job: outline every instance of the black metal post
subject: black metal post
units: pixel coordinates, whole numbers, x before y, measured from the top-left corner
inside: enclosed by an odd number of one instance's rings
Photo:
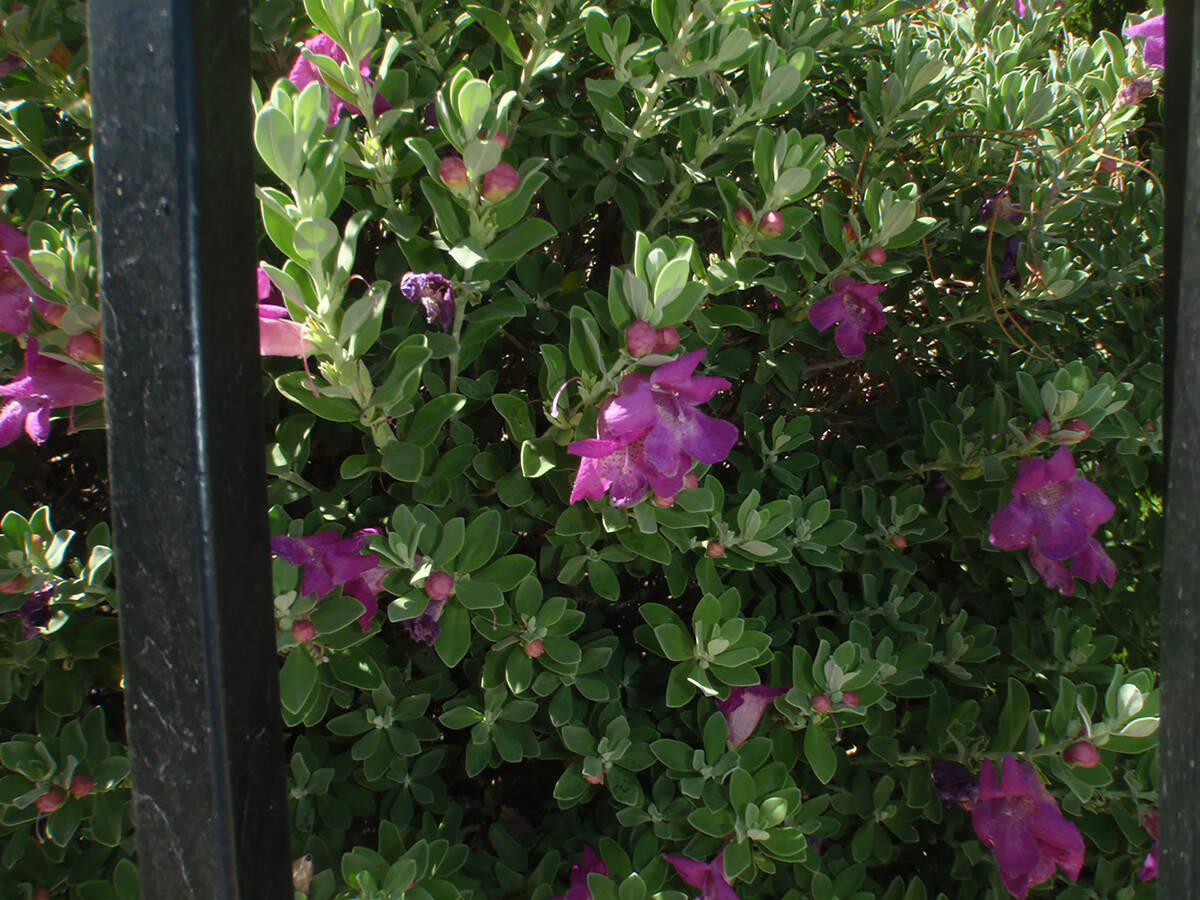
[[[1167,11],[1168,34],[1164,141],[1167,155],[1166,244],[1166,371],[1168,485],[1167,490],[1161,653],[1163,687],[1161,751],[1160,870],[1159,895],[1166,898],[1200,898],[1200,832],[1197,809],[1200,792],[1200,767],[1196,758],[1200,747],[1200,546],[1197,541],[1197,519],[1200,515],[1200,92],[1200,40],[1195,31],[1200,22],[1192,0],[1168,0]]]
[[[143,896],[152,900],[270,900],[290,898],[284,764],[270,583],[259,361],[253,279],[255,246],[247,0],[92,0],[88,7],[94,105],[97,202],[100,224],[110,462],[127,709]]]

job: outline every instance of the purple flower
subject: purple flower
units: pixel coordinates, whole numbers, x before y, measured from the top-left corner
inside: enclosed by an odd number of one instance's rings
[[[297,58],[287,78],[301,91],[314,81],[322,81],[320,70],[302,54]],[[317,35],[305,42],[304,47],[314,54],[329,57],[338,63],[348,62],[347,54],[329,37],[323,33]],[[352,114],[357,114],[361,112],[359,108],[330,90],[330,95],[327,127],[333,127],[339,122],[343,109]],[[374,101],[373,110],[375,115],[379,115],[392,107],[382,95],[377,93]],[[364,78],[370,74],[369,60],[365,58],[359,63],[359,71]],[[366,83],[371,84],[370,78]]]
[[[682,880],[691,886],[699,888],[703,891],[696,900],[740,900],[727,879],[723,869],[723,852],[715,857],[710,864],[673,855],[664,855],[664,859],[674,866]]]
[[[1014,12],[1020,17],[1024,17],[1028,11],[1028,7],[1024,0],[1014,0]]]
[[[39,630],[47,626],[52,618],[51,601],[54,591],[54,585],[47,584],[32,593],[19,609],[0,614],[0,618],[20,617],[21,621],[23,638],[28,639],[35,637]]]
[[[25,431],[35,443],[42,444],[48,439],[50,423],[50,410],[59,407],[70,407],[100,399],[103,395],[103,385],[99,376],[76,366],[40,355],[38,342],[31,338],[27,342],[25,367],[12,382],[0,387],[0,396],[8,397],[9,401],[0,412],[0,447],[7,446],[18,439],[23,425]]]
[[[422,304],[428,321],[431,325],[436,319],[448,333],[452,330],[456,312],[455,296],[451,283],[445,276],[434,272],[420,273],[408,272],[401,278],[400,289],[402,294],[409,302]]]
[[[979,798],[979,787],[978,780],[964,765],[948,760],[934,760],[931,764],[931,775],[935,788],[944,804],[949,805],[956,804],[967,810],[971,810]]]
[[[1157,92],[1155,82],[1145,78],[1137,78],[1125,84],[1117,95],[1115,106],[1137,105]]]
[[[29,245],[26,236],[8,223],[0,221],[0,330],[13,334],[24,334],[28,327],[30,318],[30,301],[33,294],[9,260],[15,258],[29,264]]]
[[[1142,823],[1145,829],[1154,840],[1152,847],[1144,862],[1139,874],[1139,880],[1146,882],[1156,879],[1158,874],[1159,826],[1159,817],[1156,809],[1151,809],[1142,815]]]
[[[860,283],[847,276],[839,276],[834,283],[832,295],[814,304],[809,311],[809,319],[819,332],[824,332],[833,325],[839,323],[835,336],[837,346],[846,358],[860,357],[865,351],[864,334],[878,332],[886,327],[887,321],[881,304],[876,298],[887,286],[881,283]]]
[[[732,687],[728,699],[717,703],[718,709],[725,715],[728,725],[728,739],[732,749],[738,749],[746,742],[757,726],[764,713],[773,703],[775,699],[787,693],[787,688],[777,688],[759,685],[752,687]]]
[[[610,489],[615,506],[636,504],[651,486],[660,497],[673,497],[683,486],[683,478],[694,461],[710,464],[724,460],[739,436],[735,425],[708,416],[694,408],[730,386],[728,380],[692,374],[707,351],[698,350],[657,368],[652,374],[632,373],[621,380],[618,394],[605,402],[600,411],[596,439],[573,442],[567,450],[584,458],[570,497],[572,503],[586,497],[598,500]]]
[[[1078,829],[1063,817],[1056,802],[1046,789],[1032,765],[1009,756],[1003,759],[1001,780],[998,785],[995,765],[984,762],[979,791],[979,800],[971,811],[974,828],[981,841],[993,851],[1005,887],[1013,897],[1024,900],[1030,888],[1052,878],[1056,864],[1072,880],[1077,879],[1084,861],[1084,845]]]
[[[1011,280],[1015,282],[1019,281],[1018,272],[1018,262],[1021,238],[1015,235],[1008,238],[1006,242],[1005,253],[997,273],[998,277],[1002,283]]]
[[[1144,37],[1145,41],[1143,45],[1143,57],[1147,66],[1164,69],[1166,44],[1165,33],[1165,14],[1160,14],[1129,27],[1124,30],[1125,37]]]
[[[301,596],[315,595],[319,600],[339,586],[360,601],[366,609],[358,620],[364,631],[369,629],[378,609],[377,595],[382,588],[382,582],[389,570],[379,565],[379,558],[374,554],[362,554],[369,535],[380,533],[378,529],[364,529],[351,538],[343,538],[335,531],[326,531],[311,536],[297,538],[278,536],[270,540],[271,549],[279,558],[305,569],[300,591]]]
[[[291,356],[303,358],[313,353],[314,347],[304,336],[304,324],[292,320],[283,302],[282,294],[272,281],[264,268],[259,266],[257,272],[257,284],[260,343],[260,356]]]
[[[1111,587],[1115,579],[1115,565],[1092,535],[1114,512],[1113,504],[1096,485],[1077,475],[1072,455],[1066,446],[1061,446],[1049,460],[1023,459],[1012,492],[1015,498],[992,517],[989,526],[989,541],[1003,551],[1028,548],[1031,563],[1047,585],[1068,596],[1074,588],[1072,575],[1093,582],[1100,577]],[[1062,562],[1075,556],[1070,574]]]
[[[1011,199],[1008,187],[1002,187],[995,193],[985,192],[978,216],[980,222],[990,222],[994,214],[999,219],[1012,223],[1019,221],[1024,217],[1025,213],[1020,204]]]
[[[582,864],[573,864],[570,875],[570,887],[566,894],[548,900],[592,900],[592,895],[587,885],[587,876],[592,873],[607,875],[608,870],[604,862],[590,846],[585,844]]]

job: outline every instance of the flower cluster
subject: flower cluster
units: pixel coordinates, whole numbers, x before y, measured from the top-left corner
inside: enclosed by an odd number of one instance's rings
[[[978,838],[994,852],[1004,886],[1014,898],[1025,900],[1030,888],[1052,878],[1057,865],[1072,881],[1078,878],[1084,862],[1084,844],[1078,829],[1065,819],[1032,765],[1009,756],[1004,758],[999,782],[994,764],[985,761],[981,775],[978,798],[972,809],[972,820]]]
[[[320,70],[302,54],[297,58],[287,78],[301,91],[314,81],[323,81]],[[346,53],[326,34],[319,34],[305,42],[304,47],[313,54],[328,57],[340,64],[348,61]],[[358,107],[334,93],[330,91],[327,127],[333,127],[339,122],[343,110],[353,115],[362,113]],[[374,100],[373,111],[376,116],[392,108],[382,95],[377,93]],[[370,64],[365,58],[359,63],[359,70],[369,85]]]
[[[570,498],[572,504],[584,498],[599,499],[609,490],[615,506],[626,506],[637,503],[651,487],[660,498],[672,498],[684,485],[684,478],[695,461],[708,464],[724,461],[739,436],[736,426],[706,415],[695,408],[731,385],[725,379],[692,374],[707,352],[699,349],[656,369],[652,374],[632,373],[622,378],[618,393],[603,403],[597,424],[597,438],[574,442],[567,447],[570,453],[583,457]]]
[[[866,350],[864,334],[880,332],[888,324],[881,302],[876,298],[887,286],[881,283],[860,283],[847,276],[839,276],[834,282],[832,295],[814,304],[809,311],[810,321],[819,332],[823,332],[835,324],[839,324],[834,336],[837,346],[846,358],[860,357]]]
[[[436,319],[447,333],[452,330],[456,312],[455,294],[451,282],[444,276],[435,272],[415,273],[410,271],[403,275],[400,284],[400,291],[409,302],[422,305],[428,322],[432,324]]]
[[[362,553],[369,536],[380,533],[378,529],[364,529],[352,537],[343,539],[336,531],[327,531],[306,537],[295,538],[284,536],[273,537],[270,542],[272,551],[280,558],[304,569],[300,592],[301,596],[315,595],[319,600],[339,586],[360,601],[365,609],[358,621],[364,631],[369,629],[378,609],[377,595],[382,589],[382,582],[389,570],[379,565],[378,555]]]
[[[50,412],[54,408],[71,407],[101,399],[104,393],[102,381],[97,375],[74,365],[41,355],[38,341],[31,338],[27,341],[25,366],[13,381],[0,387],[0,396],[10,398],[0,411],[0,448],[18,440],[23,426],[26,433],[37,444],[43,444],[49,436]]]
[[[1001,550],[1028,549],[1030,562],[1047,586],[1057,589],[1064,595],[1072,595],[1076,576],[1092,583],[1101,578],[1111,588],[1116,576],[1115,564],[1093,536],[1098,527],[1113,516],[1114,506],[1101,489],[1077,474],[1072,454],[1067,447],[1061,446],[1049,460],[1023,459],[1011,491],[1015,498],[992,517],[989,527],[989,541]],[[1064,564],[1071,561],[1070,571]]]

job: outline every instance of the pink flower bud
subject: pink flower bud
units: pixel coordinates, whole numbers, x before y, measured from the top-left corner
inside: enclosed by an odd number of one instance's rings
[[[668,508],[674,505],[675,501],[675,495],[666,496],[654,495],[654,504],[662,508]]]
[[[544,642],[540,639],[535,639],[524,644],[524,652],[531,658],[539,658],[544,652]]]
[[[600,785],[604,780],[604,775],[602,772],[594,776],[584,775],[584,780],[591,785]]]
[[[886,262],[887,258],[886,252],[882,247],[876,246],[872,246],[866,250],[864,255],[867,262],[872,265],[879,266]]]
[[[845,222],[843,225],[843,233],[847,242],[852,242],[858,240],[858,233],[852,222]]]
[[[465,164],[461,158],[454,156],[443,158],[439,168],[439,176],[445,185],[453,191],[458,192],[466,188],[469,182],[469,177]]]
[[[629,353],[635,357],[641,357],[654,351],[657,341],[656,330],[647,322],[643,320],[637,320],[626,329],[626,340]]]
[[[717,541],[710,541],[706,548],[707,555],[711,558],[716,559],[723,557],[725,555],[726,549],[724,545]]]
[[[1065,424],[1064,430],[1075,432],[1079,435],[1075,440],[1080,441],[1087,439],[1091,435],[1090,427],[1087,423],[1080,419],[1073,419]]]
[[[37,798],[36,803],[37,807],[40,812],[48,814],[54,812],[63,806],[67,799],[67,793],[65,789],[60,786],[55,785],[50,788],[48,792]]]
[[[438,601],[444,600],[450,596],[454,589],[454,579],[448,573],[438,571],[431,574],[426,581],[424,587],[426,594],[431,600]]]
[[[1109,174],[1115,173],[1117,169],[1117,159],[1106,156],[1101,158],[1100,163],[1100,169]]]
[[[699,485],[698,478],[695,473],[689,472],[684,477],[684,485],[685,489],[696,489]]]
[[[1031,434],[1039,438],[1045,438],[1049,436],[1052,430],[1052,424],[1047,418],[1043,417],[1034,423],[1031,430]]]
[[[812,706],[813,710],[819,713],[825,713],[829,712],[832,706],[832,702],[829,696],[822,693],[813,697],[812,702]]]
[[[908,539],[902,534],[895,534],[890,540],[891,545],[895,548],[901,550],[906,549],[908,545]]]
[[[503,130],[498,130],[492,136],[490,140],[498,144],[502,150],[506,149],[509,145],[509,140],[507,135]]]
[[[765,214],[759,222],[758,231],[763,235],[769,237],[776,237],[782,234],[784,227],[784,219],[782,214],[778,211],[770,211]]]
[[[657,329],[656,334],[656,341],[654,349],[654,353],[666,353],[677,349],[680,345],[680,337],[676,328],[670,326]]]
[[[42,315],[43,319],[49,324],[56,327],[60,326],[67,311],[67,306],[48,302],[44,302],[36,305]]]
[[[292,627],[292,634],[295,640],[299,643],[310,643],[316,638],[317,632],[315,625],[309,620],[302,619],[295,622]]]
[[[1100,762],[1100,752],[1096,746],[1089,741],[1080,741],[1072,744],[1064,750],[1063,755],[1064,762],[1078,767],[1089,769],[1095,767]]]
[[[853,708],[858,707],[860,701],[856,692],[852,691],[844,691],[842,697],[842,702],[847,706]]]
[[[734,216],[737,223],[741,226],[747,228],[754,224],[753,213],[747,206],[740,206],[735,212]]]
[[[95,363],[100,361],[102,357],[102,346],[100,340],[94,333],[87,332],[71,336],[66,345],[66,354],[77,361],[89,363]]]
[[[521,178],[518,172],[510,165],[506,163],[501,163],[484,175],[481,192],[482,197],[489,202],[495,202],[509,195],[519,186]]]
[[[94,788],[94,781],[92,777],[84,774],[80,774],[74,776],[71,782],[70,789],[71,794],[77,798],[84,798],[91,794]]]

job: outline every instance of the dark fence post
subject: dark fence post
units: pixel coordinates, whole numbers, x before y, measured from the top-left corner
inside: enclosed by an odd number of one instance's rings
[[[1166,507],[1161,656],[1163,686],[1161,756],[1160,876],[1159,895],[1165,898],[1200,898],[1200,759],[1200,545],[1197,521],[1200,516],[1200,108],[1197,25],[1194,0],[1168,0],[1167,9],[1168,36],[1164,141],[1167,153],[1166,248],[1166,373],[1168,486]]]
[[[290,897],[284,768],[267,537],[261,380],[253,281],[255,248],[247,0],[92,0],[88,7],[94,104],[97,205],[100,223],[110,462],[127,707],[142,895],[153,900],[282,900]]]

